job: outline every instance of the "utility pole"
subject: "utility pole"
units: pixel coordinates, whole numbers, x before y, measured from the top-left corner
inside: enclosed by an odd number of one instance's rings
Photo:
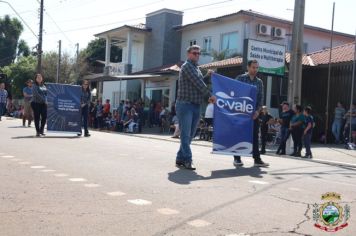
[[[44,0],[41,0],[40,5],[40,13],[39,11],[40,16],[39,33],[39,39],[37,47],[37,54],[38,52],[37,59],[37,73],[41,73],[42,71],[42,44],[43,26],[43,18],[44,4]]]
[[[351,95],[350,102],[350,109],[352,112],[351,108],[352,104],[353,104],[354,96],[354,88],[355,82],[356,64],[356,32],[355,30],[355,34],[354,51],[354,58],[353,62],[352,77]],[[350,143],[352,139],[352,125],[350,125],[349,128],[349,135],[348,139]],[[351,124],[352,118],[351,114],[350,117],[349,124]]]
[[[61,58],[61,40],[59,40],[58,43],[58,55],[57,68],[56,83],[59,83],[60,78],[60,74]]]
[[[295,0],[294,13],[293,25],[292,38],[292,47],[289,73],[288,96],[288,100],[292,106],[301,103],[301,95],[302,73],[302,66],[303,46],[304,42],[303,41],[304,21],[305,5],[305,0]]]
[[[79,43],[77,43],[76,46],[76,83],[79,84]]]
[[[333,5],[332,18],[332,23],[330,35],[330,40],[329,59],[328,72],[327,89],[326,104],[325,113],[326,117],[325,126],[325,144],[327,144],[328,133],[329,125],[329,103],[330,89],[331,71],[332,50],[333,42],[333,37],[334,21],[335,3],[334,1]]]

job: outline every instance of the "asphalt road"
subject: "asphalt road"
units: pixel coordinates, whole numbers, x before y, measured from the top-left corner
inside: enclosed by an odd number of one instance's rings
[[[284,235],[356,235],[356,169],[327,165],[307,161],[266,156],[262,158],[271,164],[270,168],[255,168],[250,157],[243,158],[246,167],[236,169],[232,165],[232,157],[212,155],[209,147],[193,146],[193,153],[197,172],[177,169],[174,164],[177,143],[116,134],[93,132],[91,138],[61,137],[49,134],[44,138],[34,138],[34,128],[21,128],[19,120],[5,120],[0,122],[0,235],[174,235]],[[327,192],[336,192],[341,194],[341,205],[349,204],[351,208],[351,216],[348,226],[334,234],[324,232],[314,227],[313,214],[313,203],[323,203],[320,196]]]

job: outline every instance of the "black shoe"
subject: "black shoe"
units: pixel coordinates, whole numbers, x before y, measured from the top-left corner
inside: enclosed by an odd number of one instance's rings
[[[301,155],[302,157],[301,152],[297,152],[295,155],[295,157],[301,157]]]
[[[312,155],[306,155],[304,156],[301,157],[307,159],[312,159]]]
[[[268,167],[269,165],[269,163],[267,163],[263,162],[260,158],[260,160],[255,160],[254,165],[256,167]]]
[[[261,149],[260,154],[265,154],[266,152],[266,150],[262,150]]]
[[[240,158],[235,158],[233,164],[235,167],[242,167],[244,165]]]
[[[85,137],[89,137],[92,136],[88,133],[87,133],[83,136]]]
[[[42,136],[46,136],[46,133],[45,135],[42,131],[40,134]]]
[[[296,152],[294,152],[289,155],[290,156],[296,156]]]
[[[184,167],[184,162],[182,161],[176,161],[176,167]]]
[[[280,152],[279,155],[286,155],[286,152]]]
[[[36,133],[36,137],[40,137],[40,133]]]
[[[196,169],[192,162],[185,162],[187,163],[183,163],[185,164],[183,165],[185,169],[190,170],[196,170]]]
[[[82,136],[82,133],[78,133],[77,136],[80,137]]]

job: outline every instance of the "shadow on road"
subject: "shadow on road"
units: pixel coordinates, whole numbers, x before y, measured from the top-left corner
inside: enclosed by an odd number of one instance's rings
[[[6,128],[25,128],[23,129],[29,128],[33,128],[31,127],[25,127],[20,125],[18,126],[10,126]]]
[[[179,169],[173,172],[168,173],[168,180],[177,184],[186,185],[190,184],[193,181],[206,180],[237,177],[242,176],[250,176],[256,178],[263,178],[262,174],[267,174],[267,171],[263,171],[259,168],[253,167],[252,168],[248,168],[230,169],[213,171],[211,172],[211,176],[205,177],[198,174],[196,172],[183,169]]]
[[[29,135],[27,136],[20,136],[12,137],[12,139],[27,139],[31,138],[46,139],[74,139],[81,138],[78,136],[47,136],[37,137],[33,135]]]

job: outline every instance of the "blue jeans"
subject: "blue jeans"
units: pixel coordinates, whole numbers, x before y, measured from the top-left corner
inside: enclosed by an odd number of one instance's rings
[[[200,105],[189,103],[190,102],[176,101],[176,109],[177,115],[179,122],[179,126],[181,134],[180,137],[181,145],[180,143],[180,148],[177,154],[176,161],[181,161],[187,163],[192,162],[192,154],[190,146],[191,142],[194,137],[200,117]]]
[[[290,133],[289,128],[287,127],[283,127],[282,125],[281,130],[281,141],[280,145],[278,149],[278,151],[281,151],[282,153],[286,153],[286,143],[289,137]]]
[[[334,120],[332,126],[332,132],[335,138],[335,141],[338,142],[340,141],[340,138],[343,121],[342,120],[338,121],[339,120]]]
[[[90,133],[88,131],[88,122],[89,108],[87,104],[86,106],[82,107],[81,111],[82,119],[82,123],[84,130],[85,134],[86,134]]]
[[[5,115],[6,107],[6,103],[0,103],[0,119],[1,117],[1,116]]]
[[[311,150],[311,146],[312,132],[310,132],[304,135],[304,143],[306,151],[306,156],[312,155]]]

